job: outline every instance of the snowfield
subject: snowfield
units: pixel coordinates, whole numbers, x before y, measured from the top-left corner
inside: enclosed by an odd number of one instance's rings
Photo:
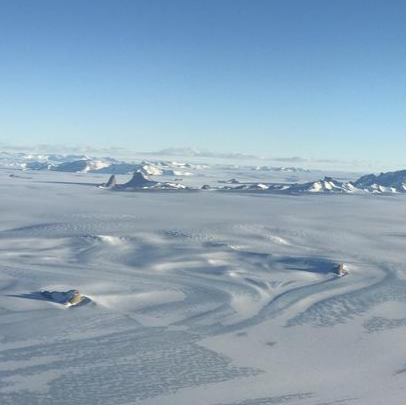
[[[107,175],[87,173],[83,174],[48,171],[18,171],[12,168],[0,170],[0,405],[56,405],[70,403],[97,404],[192,405],[404,405],[406,396],[406,252],[406,195],[346,194],[311,194],[290,195],[246,191],[235,193],[189,190],[114,192],[97,187]],[[89,301],[84,305],[69,307],[41,298],[40,291],[65,291],[77,288]],[[341,277],[332,272],[339,263],[344,263],[349,274]],[[238,177],[226,168],[218,180]],[[270,174],[265,170],[247,170],[246,176]],[[128,176],[122,176],[119,183],[129,181]],[[328,188],[337,185],[329,180]]]

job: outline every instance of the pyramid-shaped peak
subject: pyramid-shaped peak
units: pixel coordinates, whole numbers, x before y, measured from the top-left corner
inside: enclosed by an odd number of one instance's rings
[[[152,186],[158,183],[152,180],[145,174],[139,171],[135,171],[131,180],[123,185],[125,187],[129,187],[136,188]]]

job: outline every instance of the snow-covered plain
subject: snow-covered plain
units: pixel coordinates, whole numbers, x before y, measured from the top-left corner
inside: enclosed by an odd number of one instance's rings
[[[72,403],[97,404],[188,405],[265,405],[269,404],[308,405],[404,405],[406,396],[406,263],[406,195],[283,195],[270,193],[191,191],[114,192],[96,187],[106,175],[26,171],[22,177],[12,169],[2,169],[0,175],[0,405],[51,405]],[[39,290],[64,291],[75,288],[92,301],[86,305],[71,308],[39,298]],[[337,263],[345,263],[349,274],[340,278],[331,271]],[[217,179],[227,180],[231,170]]]

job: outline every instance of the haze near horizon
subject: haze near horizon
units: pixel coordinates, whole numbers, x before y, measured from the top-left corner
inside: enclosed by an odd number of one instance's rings
[[[4,0],[0,17],[1,54],[0,83],[4,96],[0,101],[0,129],[3,142],[19,145],[51,144],[88,145],[104,148],[119,147],[140,151],[155,151],[170,147],[206,149],[216,152],[237,152],[246,154],[313,159],[363,160],[384,167],[403,165],[405,93],[405,3],[397,0],[385,1],[245,1],[159,1],[61,1],[39,0],[35,2]]]

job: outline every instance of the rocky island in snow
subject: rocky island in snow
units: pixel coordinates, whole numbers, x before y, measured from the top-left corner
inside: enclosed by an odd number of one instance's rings
[[[161,182],[153,180],[147,175],[140,171],[136,171],[128,182],[123,184],[117,184],[116,179],[114,175],[110,176],[109,180],[99,186],[101,188],[119,191],[125,191],[148,190],[185,190],[189,188],[179,183],[173,182]]]

